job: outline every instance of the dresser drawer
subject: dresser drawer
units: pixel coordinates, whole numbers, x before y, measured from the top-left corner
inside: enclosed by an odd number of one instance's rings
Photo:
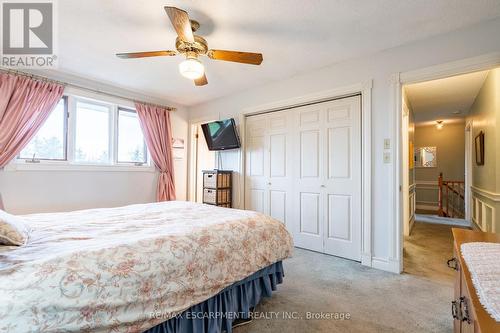
[[[203,186],[205,187],[212,188],[216,188],[217,186],[217,173],[205,173],[203,176]]]
[[[218,203],[216,202],[217,196],[217,191],[213,189],[204,189],[203,192],[203,202],[205,203],[214,204]]]

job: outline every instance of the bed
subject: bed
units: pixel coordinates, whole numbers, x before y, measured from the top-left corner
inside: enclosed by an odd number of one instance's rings
[[[262,291],[257,289],[274,289],[276,283],[280,283],[283,275],[281,261],[291,255],[293,246],[291,237],[283,224],[267,216],[255,212],[223,208],[189,202],[174,201],[113,208],[85,210],[65,213],[34,214],[21,216],[30,228],[28,244],[20,247],[0,246],[0,332],[155,332],[174,332],[184,312],[196,309],[210,309],[209,304],[215,304],[220,311],[222,299],[242,293],[248,285],[256,295],[244,299],[248,306],[256,305],[262,295],[268,296],[269,290]]]

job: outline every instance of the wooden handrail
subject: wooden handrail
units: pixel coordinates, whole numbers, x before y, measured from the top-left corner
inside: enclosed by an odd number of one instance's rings
[[[443,180],[443,176],[441,172],[438,178],[438,185],[439,189],[438,196],[438,203],[439,207],[438,212],[439,216],[450,217],[462,217],[465,215],[464,208],[464,191],[466,190],[461,191],[464,187],[465,182],[456,180]]]

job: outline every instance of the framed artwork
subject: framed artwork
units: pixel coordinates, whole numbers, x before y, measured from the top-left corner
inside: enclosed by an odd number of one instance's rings
[[[482,130],[475,138],[475,152],[476,164],[479,166],[484,165],[484,133]]]
[[[184,139],[180,138],[172,138],[173,158],[175,160],[180,160],[184,158],[184,153],[185,143]]]
[[[415,149],[415,156],[416,154],[415,163],[415,167],[420,168],[432,168],[437,167],[437,147],[421,147]]]
[[[185,145],[184,139],[180,138],[172,138],[172,148],[177,149],[184,149]]]

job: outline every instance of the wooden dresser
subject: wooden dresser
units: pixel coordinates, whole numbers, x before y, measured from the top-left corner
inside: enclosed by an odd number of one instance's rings
[[[500,332],[500,322],[496,322],[486,311],[481,304],[478,297],[472,281],[470,273],[463,258],[460,250],[463,243],[476,242],[487,242],[500,243],[500,234],[489,233],[453,228],[452,231],[454,239],[454,258],[448,260],[448,266],[456,271],[454,294],[454,299],[452,302],[452,314],[454,322],[454,333],[467,333],[471,332],[478,333],[496,333]]]

